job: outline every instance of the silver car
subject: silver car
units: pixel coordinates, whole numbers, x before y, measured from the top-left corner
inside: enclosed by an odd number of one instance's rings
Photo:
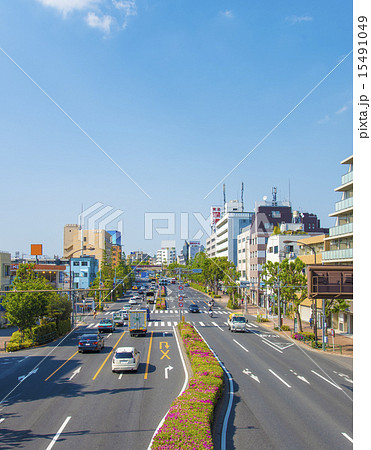
[[[116,349],[116,350],[113,356],[112,363],[112,372],[131,371],[137,371],[140,361],[140,352],[134,347],[120,347]]]

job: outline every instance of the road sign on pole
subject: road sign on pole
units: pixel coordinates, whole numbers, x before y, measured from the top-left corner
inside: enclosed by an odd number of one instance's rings
[[[202,273],[202,269],[198,268],[200,269],[192,269],[192,272],[195,273]]]
[[[183,301],[184,297],[181,295],[179,295],[178,299],[179,301]]]
[[[183,302],[179,301],[178,305],[180,307],[178,308],[183,308]]]
[[[184,288],[184,286],[183,285],[179,285],[179,290],[183,290]]]

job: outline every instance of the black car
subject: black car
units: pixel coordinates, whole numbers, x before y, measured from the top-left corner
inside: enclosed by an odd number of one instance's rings
[[[85,334],[80,337],[78,344],[78,351],[83,353],[86,351],[93,351],[100,352],[104,347],[104,341],[103,337],[99,334]]]
[[[199,308],[197,304],[191,304],[188,309],[190,313],[199,313]]]

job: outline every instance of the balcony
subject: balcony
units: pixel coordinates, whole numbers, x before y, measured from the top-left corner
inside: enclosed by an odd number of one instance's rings
[[[353,223],[350,223],[338,226],[337,226],[330,228],[329,233],[329,237],[332,237],[345,234],[352,233],[353,233]]]
[[[347,249],[333,250],[322,252],[322,261],[326,262],[340,260],[348,259],[351,260],[353,259],[353,248],[349,248]]]
[[[351,181],[353,181],[353,171],[352,171],[350,172],[349,172],[342,176],[341,179],[342,185],[349,183]]]
[[[353,197],[351,197],[346,199],[335,203],[335,210],[336,212],[347,209],[353,207]]]

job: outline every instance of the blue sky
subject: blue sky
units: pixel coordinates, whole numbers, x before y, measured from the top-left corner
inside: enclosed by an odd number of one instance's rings
[[[154,235],[152,240],[144,240],[144,213],[149,212],[172,212],[179,223],[181,213],[189,212],[190,239],[200,229],[192,213],[209,214],[210,206],[222,204],[222,184],[206,196],[352,49],[352,3],[347,1],[252,1],[116,0],[2,0],[0,4],[0,82],[1,89],[0,138],[2,169],[0,180],[1,191],[0,250],[29,253],[31,243],[43,243],[45,255],[63,254],[63,225],[77,222],[82,205],[85,209],[98,202],[123,211],[125,252],[140,249],[154,254],[163,238],[180,240],[179,225],[175,235]],[[295,209],[318,214],[323,226],[332,226],[335,220],[328,217],[340,195],[334,191],[346,169],[339,162],[352,153],[352,58],[351,54],[225,179],[227,200],[240,198],[241,181],[245,187],[245,209],[251,211],[264,194],[270,199],[273,185],[278,188],[278,200],[288,200],[289,195]]]

